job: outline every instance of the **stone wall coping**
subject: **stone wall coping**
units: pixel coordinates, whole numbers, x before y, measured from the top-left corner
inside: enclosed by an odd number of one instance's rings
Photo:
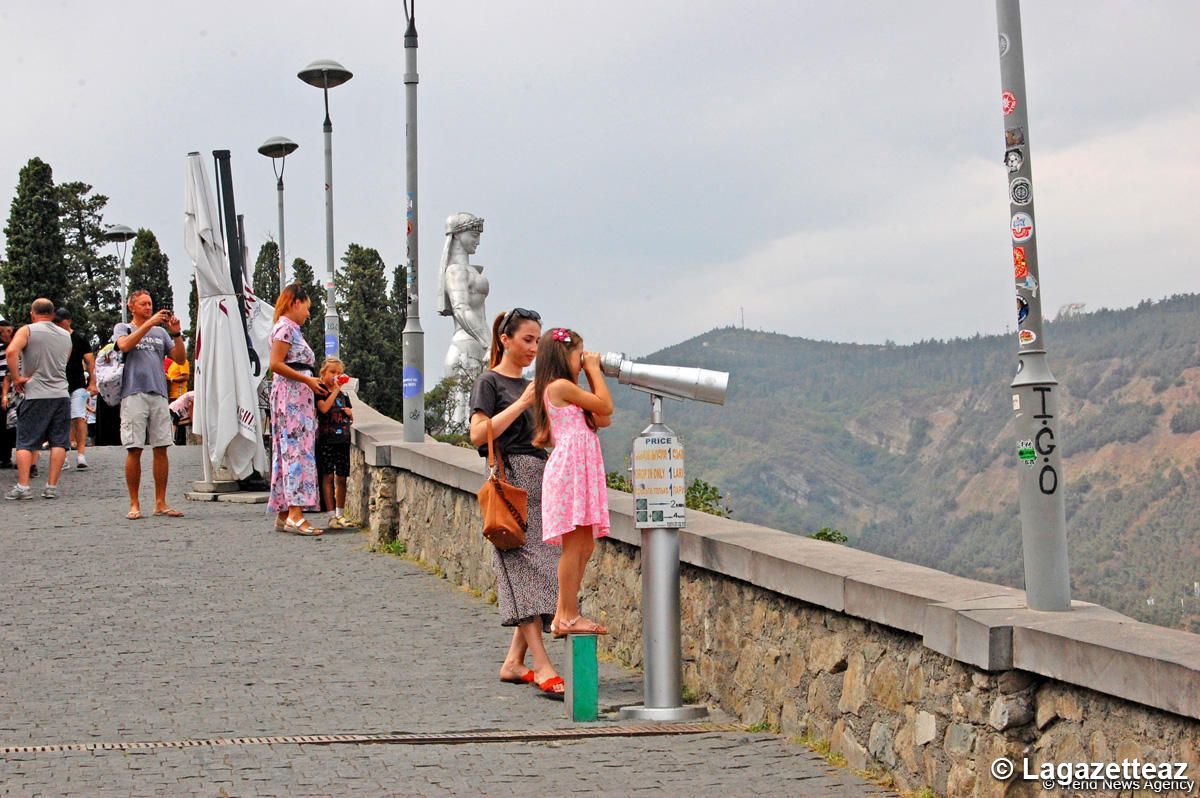
[[[920,636],[929,649],[987,671],[1024,670],[1192,718],[1200,718],[1200,635],[1143,623],[1097,605],[1076,601],[1069,613],[1041,612],[1026,608],[1023,590],[973,580],[844,546],[690,510],[687,528],[680,530],[680,561],[812,604]],[[353,437],[367,465],[397,467],[473,495],[485,475],[485,461],[473,450],[432,441],[416,445],[403,442],[402,425],[358,401]],[[611,538],[640,548],[641,535],[634,525],[632,495],[609,490]]]

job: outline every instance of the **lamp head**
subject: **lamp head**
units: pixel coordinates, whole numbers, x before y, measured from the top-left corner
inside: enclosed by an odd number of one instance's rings
[[[285,137],[280,136],[276,136],[268,139],[258,147],[258,152],[262,155],[272,158],[281,158],[285,157],[298,149],[298,144]]]
[[[130,228],[124,225],[117,224],[108,226],[103,236],[107,241],[120,242],[125,242],[136,237],[136,233]]]
[[[328,59],[322,59],[311,63],[297,74],[303,82],[318,88],[332,88],[342,85],[352,78],[353,74],[339,63]]]

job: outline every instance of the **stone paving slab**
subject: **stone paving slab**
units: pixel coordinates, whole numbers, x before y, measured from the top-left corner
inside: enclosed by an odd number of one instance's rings
[[[121,449],[90,449],[91,470],[64,472],[60,499],[0,503],[0,582],[8,596],[0,620],[0,746],[289,735],[569,728],[560,703],[544,699],[533,688],[499,683],[496,672],[511,633],[498,625],[494,608],[401,558],[368,553],[363,533],[341,532],[310,540],[274,532],[262,505],[183,501],[182,494],[199,475],[198,447],[173,448],[171,498],[187,517],[126,520]],[[0,795],[478,795],[539,794],[838,795],[888,794],[775,735],[718,733],[670,737],[444,745],[272,745],[0,755]],[[601,663],[601,706],[609,708],[640,702],[641,676],[610,663]],[[149,483],[143,486],[143,506],[149,506]],[[14,472],[0,472],[5,489]]]

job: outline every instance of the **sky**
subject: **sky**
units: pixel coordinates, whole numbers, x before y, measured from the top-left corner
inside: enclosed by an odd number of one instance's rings
[[[487,219],[476,261],[490,281],[488,317],[516,305],[538,309],[548,325],[568,325],[582,332],[589,348],[641,356],[723,325],[740,325],[813,339],[875,343],[998,333],[1015,326],[996,16],[993,2],[783,2],[484,0],[421,0],[419,5],[419,273],[428,385],[440,377],[453,322],[436,314],[437,273],[447,215],[466,210]],[[176,0],[5,0],[0,5],[0,48],[9,64],[0,80],[7,124],[0,125],[0,215],[6,218],[21,166],[35,154],[52,165],[56,181],[84,180],[109,197],[106,222],[153,229],[168,257],[181,311],[192,267],[183,245],[183,177],[187,152],[202,151],[212,179],[211,150],[231,149],[237,211],[245,215],[251,258],[277,227],[275,177],[257,145],[278,134],[300,143],[285,171],[287,252],[325,271],[321,95],[295,76],[310,60],[333,58],[355,73],[352,81],[331,91],[336,252],[355,242],[378,249],[390,269],[405,258],[404,14],[399,0],[263,3],[210,0],[199,14]],[[1190,0],[1045,0],[1022,8],[1039,256],[1046,314],[1075,301],[1097,310],[1199,289],[1200,127],[1200,5]]]

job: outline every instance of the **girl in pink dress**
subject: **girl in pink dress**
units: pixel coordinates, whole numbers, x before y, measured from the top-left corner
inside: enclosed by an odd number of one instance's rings
[[[563,547],[558,566],[559,589],[556,610],[551,630],[558,637],[573,634],[607,634],[606,628],[580,615],[578,596],[585,568],[594,548],[594,539],[607,535],[610,529],[604,464],[596,429],[610,425],[614,405],[601,371],[599,353],[583,351],[581,335],[567,328],[555,328],[542,335],[538,347],[535,371],[534,391],[539,400],[534,404],[534,445],[554,447],[543,473],[542,496],[542,540]],[[586,374],[591,391],[581,388],[577,381],[581,370]]]

